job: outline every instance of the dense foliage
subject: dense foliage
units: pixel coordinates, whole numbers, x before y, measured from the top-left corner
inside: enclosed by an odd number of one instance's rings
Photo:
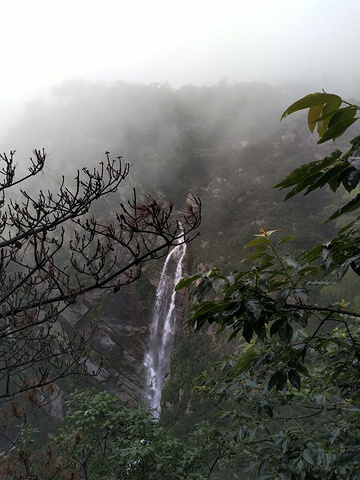
[[[247,267],[224,276],[218,268],[183,279],[177,288],[182,288],[196,281],[195,297],[197,301],[192,308],[189,323],[199,331],[209,324],[214,326],[217,334],[225,333],[240,342],[242,353],[229,355],[214,366],[210,372],[204,374],[198,388],[218,401],[225,400],[221,417],[230,420],[227,435],[231,434],[238,445],[240,457],[248,462],[248,470],[260,479],[359,479],[359,436],[360,312],[357,305],[340,298],[333,304],[323,304],[318,287],[340,281],[351,267],[357,274],[360,251],[358,217],[341,228],[333,239],[325,245],[316,245],[296,256],[282,253],[282,248],[292,237],[279,238],[280,230],[261,231],[245,247],[252,252],[245,261]],[[283,188],[293,187],[288,198],[304,190],[306,194],[328,184],[334,192],[342,185],[349,193],[357,187],[360,179],[358,167],[360,148],[360,137],[351,141],[351,148],[343,155],[339,150],[322,159],[301,166],[276,186]],[[356,105],[340,110],[341,98],[323,93],[305,97],[287,110],[284,115],[302,108],[310,107],[309,126],[312,132],[314,121],[320,123],[326,119],[326,128],[319,128],[320,141],[341,135],[348,126],[355,121]],[[358,209],[358,200],[356,196],[334,212],[329,220]],[[336,98],[336,103],[332,110],[323,111]],[[314,119],[311,109],[321,104]]]
[[[218,429],[205,424],[197,427],[185,444],[171,435],[169,431],[159,426],[149,411],[142,408],[135,409],[122,406],[117,398],[109,393],[79,392],[75,391],[66,402],[67,411],[66,422],[55,435],[50,436],[46,444],[39,448],[36,430],[29,425],[1,470],[1,478],[14,480],[26,478],[46,480],[59,479],[135,479],[142,480],[175,479],[179,480],[188,479],[199,480],[207,478],[215,471],[218,463],[230,455],[232,447],[231,442],[220,435]]]

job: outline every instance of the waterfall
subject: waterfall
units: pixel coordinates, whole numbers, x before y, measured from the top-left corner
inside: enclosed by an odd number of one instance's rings
[[[165,377],[169,369],[170,361],[174,343],[175,328],[176,320],[175,301],[176,297],[175,286],[180,280],[182,276],[182,264],[186,251],[186,244],[184,243],[176,246],[170,251],[166,258],[161,274],[158,286],[156,292],[156,299],[151,319],[149,347],[145,357],[144,364],[146,368],[147,376],[147,401],[157,418],[160,413],[160,408],[161,392],[164,382]]]

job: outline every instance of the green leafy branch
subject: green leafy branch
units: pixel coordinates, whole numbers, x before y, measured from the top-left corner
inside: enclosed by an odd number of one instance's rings
[[[305,196],[313,191],[328,185],[334,193],[341,185],[347,190],[348,194],[358,187],[360,179],[360,136],[358,136],[351,141],[351,147],[343,156],[341,151],[337,150],[323,159],[311,162],[301,166],[289,174],[285,179],[274,186],[281,189],[292,188],[285,198],[285,201],[303,191]],[[329,217],[328,221],[332,220],[340,216],[357,210],[360,206],[360,194],[357,195],[338,209]]]
[[[289,174],[285,179],[274,186],[281,189],[292,188],[285,198],[286,200],[302,192],[306,195],[327,185],[335,192],[342,185],[349,194],[358,187],[360,180],[360,135],[351,141],[351,147],[344,155],[339,149],[322,159],[304,164]],[[282,115],[281,119],[299,110],[308,109],[308,127],[312,134],[316,127],[319,138],[319,145],[329,140],[334,140],[343,134],[359,118],[355,116],[360,109],[358,105],[352,104],[335,95],[324,92],[316,92],[302,98],[287,108]],[[360,193],[359,193],[338,209],[329,217],[328,221],[335,219],[340,216],[357,210],[360,206]]]
[[[334,140],[340,136],[359,118],[354,116],[360,109],[358,105],[352,104],[344,100],[339,95],[330,94],[323,91],[312,93],[300,99],[287,108],[282,115],[281,119],[297,111],[309,108],[308,117],[308,124],[309,130],[313,133],[316,127],[319,137],[318,145],[329,140]],[[342,103],[347,106],[341,107]]]
[[[360,312],[343,300],[332,304],[320,305],[324,301],[313,302],[312,297],[320,293],[317,286],[331,285],[341,280],[350,267],[360,276],[360,231],[358,219],[352,219],[351,223],[340,229],[334,238],[326,244],[316,246],[296,257],[280,254],[281,246],[293,238],[289,237],[274,241],[279,230],[262,230],[245,247],[251,251],[244,269],[225,275],[217,268],[185,278],[178,284],[177,290],[195,284],[194,295],[195,301],[190,311],[189,325],[199,330],[208,325],[214,327],[215,334],[223,334],[230,340],[238,340],[236,352],[222,359],[198,379],[198,390],[216,398],[223,407],[222,418],[230,423],[229,433],[239,445],[240,455],[248,465],[246,472],[254,473],[258,479],[341,479],[358,478],[360,463],[354,456],[358,449],[358,430],[355,426],[360,410],[358,398],[360,353]],[[290,189],[287,199],[301,192],[306,195],[327,185],[334,193],[341,185],[349,194],[360,187],[360,136],[352,140],[350,149],[344,155],[339,149],[322,159],[303,165],[291,173],[275,187]],[[320,143],[339,137],[358,119],[356,115],[360,108],[334,95],[324,92],[311,94],[294,103],[283,113],[282,118],[299,110],[309,109],[308,125],[311,132],[317,131]],[[354,196],[332,214],[328,220],[356,211],[360,206],[360,193],[356,192]]]

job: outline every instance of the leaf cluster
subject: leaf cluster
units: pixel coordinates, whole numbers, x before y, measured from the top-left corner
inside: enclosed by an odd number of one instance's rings
[[[300,110],[309,109],[308,114],[308,124],[309,130],[313,133],[316,127],[319,137],[319,144],[323,143],[329,140],[334,140],[342,135],[358,118],[354,118],[360,107],[343,100],[340,96],[323,92],[316,92],[307,95],[294,103],[286,109],[282,115],[281,120],[288,115]],[[341,107],[342,103],[347,106]]]
[[[360,180],[360,135],[351,141],[351,147],[343,156],[340,150],[337,150],[323,159],[304,164],[289,174],[285,179],[274,186],[281,189],[290,188],[292,189],[285,198],[286,200],[301,192],[307,195],[312,192],[327,185],[328,185],[334,193],[341,185],[350,193],[357,188]],[[354,211],[358,209],[360,205],[360,194],[357,195],[337,210],[329,217],[328,221],[332,220],[340,216]]]
[[[193,293],[197,301],[192,307],[189,324],[199,330],[206,324],[216,325],[216,334],[227,334],[230,340],[240,337],[250,344],[263,344],[267,346],[267,353],[254,357],[254,350],[250,349],[239,358],[239,374],[255,365],[259,368],[267,365],[267,374],[274,372],[266,379],[269,391],[275,387],[280,391],[290,382],[293,387],[300,389],[302,377],[308,373],[304,364],[310,349],[319,338],[321,328],[330,322],[349,322],[350,312],[343,308],[315,305],[308,303],[311,288],[321,272],[321,265],[315,265],[301,257],[293,258],[287,255],[281,257],[279,250],[283,244],[291,240],[290,236],[273,243],[272,236],[279,231],[273,230],[267,232],[263,231],[247,244],[247,248],[251,248],[254,252],[244,261],[254,263],[253,268],[239,272],[234,272],[230,275],[224,275],[217,269],[188,277],[181,281],[176,288],[183,288],[193,282],[199,282]],[[300,328],[310,328],[300,341],[298,337]],[[204,299],[204,295],[212,295],[213,299]]]

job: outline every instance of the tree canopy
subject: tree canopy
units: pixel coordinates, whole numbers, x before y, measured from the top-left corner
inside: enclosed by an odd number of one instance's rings
[[[150,480],[167,479],[181,480],[185,479],[200,480],[210,477],[219,461],[229,456],[232,448],[232,442],[223,438],[218,428],[208,425],[199,425],[185,443],[174,437],[167,429],[160,427],[149,410],[141,407],[135,409],[121,405],[117,397],[107,392],[76,391],[71,394],[66,402],[66,421],[56,433],[48,438],[46,444],[38,447],[38,432],[33,426],[28,425],[19,441],[0,469],[1,478],[14,480],[26,478],[38,478],[42,480],[119,479]]]

